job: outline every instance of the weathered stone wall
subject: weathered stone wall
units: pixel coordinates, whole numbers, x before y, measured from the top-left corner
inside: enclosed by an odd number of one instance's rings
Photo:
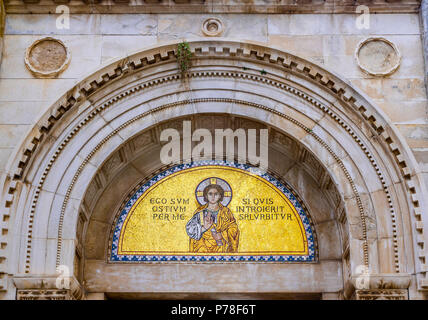
[[[419,13],[371,14],[369,29],[358,29],[355,24],[358,16],[354,14],[316,14],[298,15],[280,14],[276,15],[260,14],[121,14],[71,14],[70,29],[56,29],[56,14],[9,14],[6,20],[3,62],[0,69],[0,173],[4,174],[11,155],[40,117],[53,103],[78,81],[113,60],[150,46],[156,46],[172,40],[209,39],[202,31],[203,20],[216,16],[223,24],[222,39],[256,41],[268,46],[278,48],[314,62],[341,76],[361,91],[382,109],[403,134],[425,173],[425,180],[428,185],[428,136],[427,103],[424,78],[424,64]],[[29,71],[24,62],[25,50],[36,41],[47,36],[61,40],[71,53],[71,59],[68,67],[56,77],[49,79],[37,78]],[[358,66],[354,55],[360,41],[372,36],[383,37],[395,44],[402,55],[401,64],[397,71],[385,77],[377,77],[366,74]],[[11,230],[14,237],[20,237]]]
[[[3,45],[3,36],[4,32],[5,16],[4,4],[3,1],[0,1],[0,66],[2,61]],[[0,288],[4,290],[4,289],[7,285],[8,278],[4,268],[0,268]],[[0,263],[5,261],[5,254],[0,254]],[[3,248],[3,244],[1,242],[3,241],[0,241],[0,250],[4,249]]]
[[[427,104],[424,81],[424,66],[420,24],[418,14],[382,14],[370,15],[370,29],[357,29],[356,24],[357,14],[317,14],[294,15],[280,14],[276,15],[260,14],[215,14],[223,23],[224,30],[221,36],[227,38],[258,41],[313,61],[344,77],[367,94],[390,118],[405,137],[426,174],[428,184],[428,135]],[[78,79],[112,59],[124,56],[128,53],[169,40],[206,38],[201,29],[204,20],[212,15],[200,14],[113,14],[109,15],[91,14],[70,14],[70,29],[56,29],[56,18],[60,15],[34,14],[11,14],[6,17],[4,60],[0,72],[0,129],[2,133],[0,140],[0,170],[4,170],[9,156],[16,145],[38,118],[39,114],[45,110]],[[69,67],[55,79],[36,79],[24,65],[25,49],[35,41],[46,36],[51,36],[63,41],[70,50],[72,58]],[[381,78],[365,74],[358,66],[354,56],[358,43],[371,36],[381,36],[394,43],[398,48],[402,56],[400,67],[393,75]]]

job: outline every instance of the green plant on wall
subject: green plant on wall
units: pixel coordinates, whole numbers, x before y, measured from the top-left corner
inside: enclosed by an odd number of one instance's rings
[[[188,43],[184,41],[178,44],[177,55],[177,59],[181,72],[184,73],[190,68],[190,60],[192,53],[191,54],[189,43]]]

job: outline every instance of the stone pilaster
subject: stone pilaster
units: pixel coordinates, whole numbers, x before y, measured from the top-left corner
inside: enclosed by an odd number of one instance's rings
[[[408,289],[410,285],[411,277],[409,274],[368,274],[353,275],[347,283],[344,292],[345,299],[368,300],[408,300]]]
[[[425,78],[425,85],[427,92],[427,97],[428,95],[428,0],[422,0],[420,10],[420,24],[422,41],[423,49],[424,64]],[[428,114],[428,109],[427,111],[427,116]]]
[[[1,225],[1,220],[0,223],[0,295],[7,291],[9,279],[8,278],[6,267],[7,260],[6,259],[6,234],[3,234],[3,229]],[[6,17],[4,2],[3,0],[0,0],[0,69],[2,61],[3,53],[3,48],[4,44],[3,41],[5,25],[5,15]]]
[[[58,276],[30,276],[27,275],[23,276],[14,276],[13,281],[17,289],[16,299],[19,300],[79,300],[83,298],[83,289],[82,287],[75,277],[70,277],[64,282],[62,281],[60,285],[57,280]]]
[[[420,21],[420,29],[422,41],[422,45],[424,62],[425,86],[427,96],[428,98],[428,0],[422,0],[419,13]],[[418,285],[418,289],[421,290],[427,291],[428,287],[428,266],[426,260],[424,265],[423,263],[421,270],[417,270]],[[425,117],[426,123],[428,120],[428,105],[425,105]],[[418,249],[419,243],[416,250],[420,250],[423,254],[423,247]]]
[[[0,67],[1,65],[2,58],[3,52],[3,39],[5,24],[5,16],[6,16],[5,12],[4,1],[0,1]]]

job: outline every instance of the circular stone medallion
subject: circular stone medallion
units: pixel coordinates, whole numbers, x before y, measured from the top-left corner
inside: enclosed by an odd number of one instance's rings
[[[223,25],[220,19],[216,18],[207,18],[203,23],[202,28],[202,32],[207,36],[212,36],[212,37],[216,36],[220,36],[223,31]]]
[[[57,76],[60,73],[67,67],[70,59],[70,54],[67,48],[62,41],[47,36],[46,38],[40,39],[34,42],[31,46],[27,48],[25,58],[25,63],[28,69],[32,72],[34,76],[44,78],[49,78]]]
[[[396,71],[400,63],[401,56],[395,44],[383,38],[375,37],[377,38],[369,38],[361,42],[357,47],[356,54],[357,63],[362,70],[371,75],[379,76],[383,76],[391,74]]]

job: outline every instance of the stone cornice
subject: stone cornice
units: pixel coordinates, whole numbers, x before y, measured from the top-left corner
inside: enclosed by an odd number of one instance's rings
[[[5,0],[6,8],[6,13],[54,13],[57,6],[63,4],[69,6],[71,13],[249,13],[270,13],[270,14],[281,13],[356,13],[356,8],[360,5],[366,5],[372,13],[416,13],[419,11],[421,0],[361,0],[357,1],[351,0],[275,0],[266,1],[260,0],[255,0],[250,4],[244,2],[236,1],[232,3],[228,0]]]

